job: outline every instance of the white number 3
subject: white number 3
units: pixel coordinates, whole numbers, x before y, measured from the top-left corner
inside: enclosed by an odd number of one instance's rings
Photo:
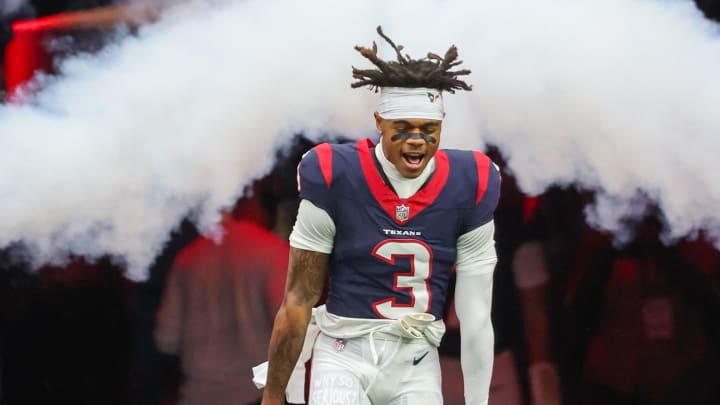
[[[374,310],[378,316],[390,319],[399,319],[406,315],[413,313],[425,313],[429,311],[432,298],[429,285],[429,279],[432,273],[432,252],[430,247],[421,241],[410,239],[389,239],[378,243],[373,250],[372,255],[394,266],[397,257],[405,257],[410,259],[410,272],[395,272],[394,277],[394,283],[393,287],[395,291],[405,290],[409,292],[410,298],[410,303],[398,303],[395,296],[373,302]]]

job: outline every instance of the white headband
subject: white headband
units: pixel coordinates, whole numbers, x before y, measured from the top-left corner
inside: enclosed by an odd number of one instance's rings
[[[378,108],[379,115],[384,119],[409,119],[416,118],[438,120],[443,120],[444,116],[444,109],[442,93],[438,90],[425,88],[415,88],[381,87],[381,97]]]

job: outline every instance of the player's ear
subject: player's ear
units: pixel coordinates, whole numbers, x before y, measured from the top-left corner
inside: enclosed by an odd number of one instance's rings
[[[376,123],[376,127],[379,132],[381,132],[381,124],[383,120],[383,119],[379,114],[378,112],[374,112],[374,116]]]

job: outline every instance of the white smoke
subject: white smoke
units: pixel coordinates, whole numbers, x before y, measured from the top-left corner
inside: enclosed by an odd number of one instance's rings
[[[444,147],[482,148],[487,141],[501,146],[524,191],[539,193],[550,184],[574,182],[601,190],[603,198],[595,211],[595,222],[614,229],[639,187],[658,199],[676,236],[702,227],[719,237],[720,165],[714,156],[720,148],[720,80],[720,42],[716,26],[705,20],[690,1],[574,0],[495,1],[427,0],[340,2],[328,0],[256,0],[230,2],[196,2],[170,10],[161,20],[93,57],[77,57],[64,62],[62,75],[40,92],[30,105],[0,105],[0,247],[22,239],[33,246],[38,264],[73,252],[93,257],[107,253],[126,258],[129,276],[140,280],[179,219],[193,211],[201,228],[208,231],[218,219],[218,210],[231,204],[248,182],[269,170],[273,149],[301,129],[311,135],[331,132],[357,137],[372,135],[376,95],[366,89],[350,90],[350,65],[371,67],[353,48],[379,39],[374,30],[378,24],[414,58],[430,50],[441,54],[454,42],[471,74],[472,92],[446,96],[447,117],[443,134]],[[379,40],[384,57],[393,56]]]

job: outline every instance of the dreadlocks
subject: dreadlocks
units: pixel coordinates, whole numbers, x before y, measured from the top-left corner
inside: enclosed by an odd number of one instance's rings
[[[394,48],[397,56],[397,61],[384,61],[377,56],[377,44],[373,41],[372,49],[355,45],[356,50],[380,69],[358,69],[353,66],[352,70],[353,76],[357,81],[351,84],[352,88],[369,86],[377,91],[381,87],[432,88],[453,93],[458,89],[471,91],[471,86],[456,77],[466,75],[472,72],[466,69],[454,71],[449,70],[463,62],[457,61],[458,55],[457,49],[454,45],[449,48],[443,58],[429,51],[426,58],[416,60],[407,55],[402,55],[403,45],[397,45],[383,33],[381,26],[377,26],[377,33]]]

